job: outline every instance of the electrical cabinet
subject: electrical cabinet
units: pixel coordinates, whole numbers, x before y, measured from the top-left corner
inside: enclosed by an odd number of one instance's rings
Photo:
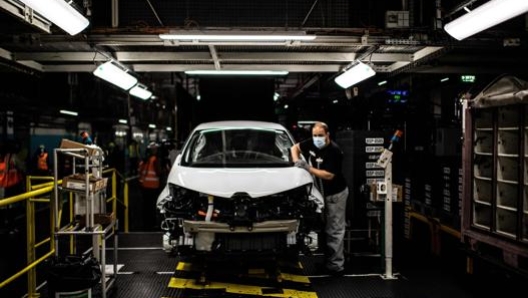
[[[55,256],[68,255],[81,255],[92,254],[98,261],[101,267],[101,297],[106,298],[108,292],[115,283],[117,275],[117,221],[115,217],[115,212],[106,213],[106,178],[102,177],[102,169],[104,155],[102,150],[96,146],[86,146],[79,143],[63,140],[60,148],[54,149],[54,176],[55,182],[54,199],[52,203],[55,250]],[[59,178],[60,171],[58,161],[60,155],[62,159],[70,157],[72,174]],[[111,241],[113,248],[113,269],[109,275],[106,271],[106,241]],[[68,200],[70,206],[69,210],[63,207],[68,204]]]
[[[465,111],[465,121],[463,163],[463,221],[462,236],[469,249],[481,255],[507,264],[521,270],[528,270],[528,192],[528,83],[511,76],[500,76],[472,100],[468,101]]]

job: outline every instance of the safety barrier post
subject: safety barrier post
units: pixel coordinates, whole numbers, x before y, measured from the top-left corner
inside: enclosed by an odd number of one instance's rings
[[[22,270],[16,273],[7,279],[0,282],[0,288],[2,288],[23,275],[27,273],[28,285],[27,283],[29,297],[39,297],[36,291],[36,275],[35,266],[51,255],[53,251],[49,252],[44,256],[35,261],[35,233],[34,228],[35,224],[34,215],[35,215],[34,208],[34,202],[29,199],[31,199],[42,194],[50,192],[52,188],[50,187],[45,187],[37,190],[28,192],[7,198],[0,200],[0,207],[6,206],[24,201],[26,201],[26,217],[27,231],[26,235],[28,243],[27,246],[27,266]]]
[[[27,257],[27,263],[30,264],[34,262],[36,253],[35,246],[35,217],[34,204],[30,198],[26,200],[26,223]],[[36,292],[36,272],[35,268],[31,268],[27,273],[28,293],[27,293],[29,298],[38,297],[40,296]],[[26,185],[27,189],[31,189],[31,178],[29,175],[26,179]]]
[[[112,207],[112,212],[114,212],[114,215],[117,219],[117,180],[116,169],[112,169],[112,200],[113,198]]]
[[[126,179],[124,179],[124,209],[125,207],[124,216],[124,229],[125,233],[128,233],[129,231],[129,187],[128,180]]]

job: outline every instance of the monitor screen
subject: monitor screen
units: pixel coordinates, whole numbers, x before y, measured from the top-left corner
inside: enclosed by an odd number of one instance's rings
[[[388,91],[387,89],[388,99],[388,103],[391,104],[406,104],[409,98],[409,90],[397,89],[389,89]]]

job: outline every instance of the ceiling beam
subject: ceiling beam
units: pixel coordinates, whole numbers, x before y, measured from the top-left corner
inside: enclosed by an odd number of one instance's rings
[[[247,69],[256,70],[285,70],[291,72],[336,72],[341,68],[341,64],[311,65],[285,64],[228,64],[224,63],[222,66],[222,70],[249,70]],[[150,71],[159,72],[177,72],[191,70],[215,70],[214,65],[210,64],[137,64],[133,64],[133,70],[139,72],[146,72]]]
[[[271,65],[245,64],[224,64],[221,69],[230,70],[245,70],[249,69],[254,70],[286,70],[290,72],[336,72],[341,69],[342,65],[338,64],[316,65],[277,64]],[[124,64],[135,72],[181,72],[189,70],[213,70],[215,69],[213,64]],[[42,65],[42,71],[47,72],[92,72],[96,66],[92,64],[64,64],[62,65]]]
[[[344,47],[359,46],[366,46],[362,41],[361,36],[317,36],[316,40],[297,42],[293,43],[289,42],[264,42],[242,41],[233,42],[227,41],[183,41],[161,40],[157,34],[94,34],[87,36],[86,43],[104,46],[144,46],[148,45],[165,46],[187,46],[228,45],[238,45],[281,46],[289,46],[294,47],[301,46],[340,46]],[[385,41],[391,36],[369,36],[368,44],[385,44]],[[55,37],[43,36],[43,40],[47,42],[62,41],[57,35]]]
[[[42,65],[32,60],[21,61],[19,60],[14,59],[14,54],[9,51],[2,48],[0,48],[0,58],[7,60],[38,71],[43,71]]]
[[[25,22],[47,33],[51,33],[51,22],[37,14],[33,10],[26,6],[22,4],[9,0],[0,0],[0,8],[6,11]]]
[[[224,52],[218,53],[213,46],[218,60],[223,62],[234,61],[241,62],[248,61],[271,62],[275,61],[290,62],[340,62],[347,63],[355,60],[357,56],[356,53],[318,52],[305,53],[285,52]],[[121,62],[154,61],[159,61],[168,62],[172,61],[209,60],[215,60],[211,51],[195,52],[150,52],[146,51],[136,52],[130,52],[115,52],[114,57]],[[15,52],[14,57],[18,60],[32,60],[44,62],[103,62],[108,60],[108,57],[98,52]],[[402,53],[374,53],[369,60],[373,62],[413,61],[413,55]]]
[[[412,62],[415,62],[428,56],[432,55],[432,54],[441,50],[445,48],[444,47],[434,46],[427,46],[429,47],[424,47],[424,48],[415,52],[412,56]]]
[[[389,72],[390,73],[398,70],[410,65],[411,63],[415,63],[428,57],[444,49],[444,47],[429,46],[417,51],[413,54],[412,55],[412,60],[410,61],[397,61],[395,62],[391,65],[387,67],[385,72]]]

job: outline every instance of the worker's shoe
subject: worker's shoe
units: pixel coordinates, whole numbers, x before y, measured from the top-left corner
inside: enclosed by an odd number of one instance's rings
[[[338,270],[332,270],[328,268],[323,264],[318,264],[317,269],[317,273],[321,275],[327,275],[335,277],[339,277],[344,275],[345,271],[344,269]]]
[[[334,277],[339,277],[344,276],[345,271],[344,269],[336,271],[335,270],[331,270],[327,269],[328,275],[330,275]]]

